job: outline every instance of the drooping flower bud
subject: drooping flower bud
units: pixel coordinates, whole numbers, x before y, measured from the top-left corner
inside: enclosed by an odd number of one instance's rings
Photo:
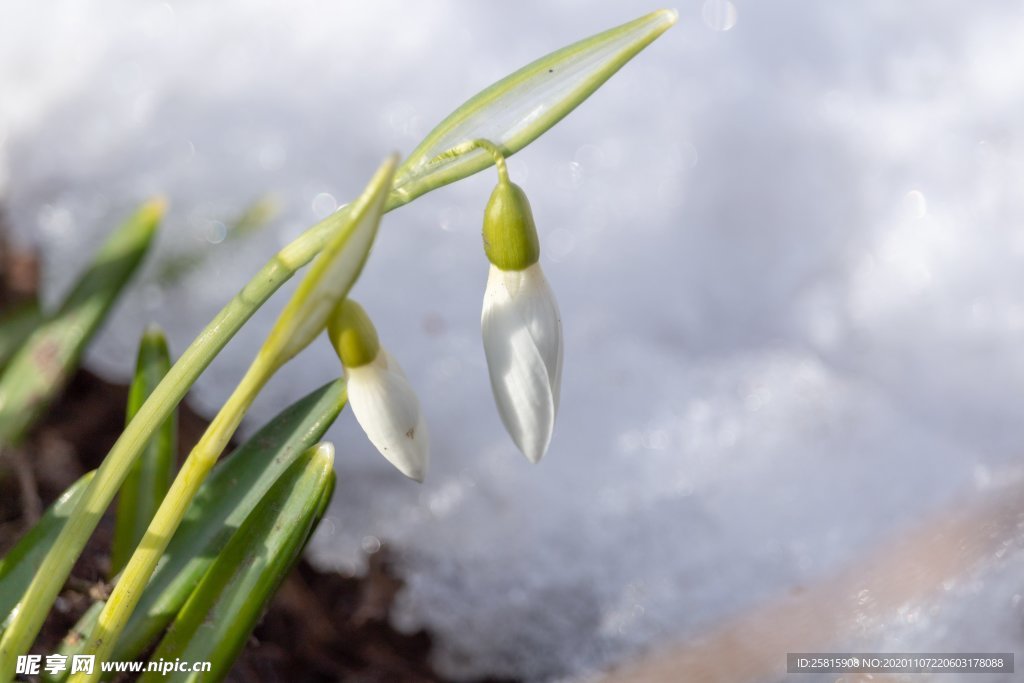
[[[348,400],[359,424],[378,451],[409,478],[423,482],[429,458],[429,439],[418,400],[400,366],[381,346],[374,326],[361,306],[350,299],[346,299],[335,308],[328,321],[328,335],[344,367],[348,390]]]
[[[561,320],[555,298],[539,264],[539,243],[531,209],[523,190],[509,181],[503,165],[499,167],[500,179],[485,209],[483,231],[485,251],[491,264],[483,305],[481,325],[492,390],[504,425],[518,447],[530,461],[537,463],[548,449],[558,408],[563,352]]]

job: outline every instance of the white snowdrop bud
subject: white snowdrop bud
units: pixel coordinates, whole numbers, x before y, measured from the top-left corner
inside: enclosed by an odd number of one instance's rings
[[[429,439],[418,400],[400,366],[381,346],[371,321],[360,305],[347,298],[332,313],[328,322],[329,337],[344,366],[349,403],[359,424],[378,451],[406,476],[419,482],[423,482],[429,459]]]
[[[510,183],[504,171],[485,212],[483,231],[486,251],[491,264],[483,305],[481,328],[492,389],[502,421],[518,447],[530,461],[537,463],[548,449],[558,407],[563,353],[561,320],[555,298],[538,262],[539,246],[531,209],[525,195],[519,187]]]

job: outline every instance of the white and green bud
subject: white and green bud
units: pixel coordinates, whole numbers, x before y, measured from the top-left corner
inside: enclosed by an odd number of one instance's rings
[[[359,424],[377,450],[406,476],[419,482],[423,482],[429,459],[429,438],[418,400],[400,366],[380,344],[377,333],[365,310],[356,302],[346,298],[334,309],[327,322],[328,335],[343,365],[347,382],[348,400]]]
[[[503,160],[498,165],[500,179],[485,209],[483,231],[485,251],[491,264],[483,304],[481,327],[492,390],[503,423],[519,449],[533,463],[539,462],[549,446],[558,409],[563,353],[561,318],[552,290],[539,265],[539,242],[531,208],[523,190],[509,181]]]

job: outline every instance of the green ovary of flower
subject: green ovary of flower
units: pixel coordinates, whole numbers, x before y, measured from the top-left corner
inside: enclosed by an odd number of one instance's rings
[[[380,345],[376,330],[365,311],[359,304],[350,299],[344,299],[333,311],[328,321],[328,334],[339,357],[346,368],[361,367],[374,361],[380,352]]]
[[[503,176],[492,193],[485,209],[483,228],[483,239],[485,252],[490,262],[504,271],[523,270],[539,261],[540,248],[536,227],[529,202],[523,190]]]

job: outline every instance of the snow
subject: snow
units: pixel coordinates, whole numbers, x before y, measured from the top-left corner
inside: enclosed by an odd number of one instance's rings
[[[387,215],[377,247],[355,292],[420,395],[432,436],[432,468],[423,486],[406,481],[378,456],[347,414],[333,429],[340,480],[335,502],[313,544],[319,563],[358,573],[383,541],[396,552],[407,586],[400,596],[400,628],[429,628],[436,637],[436,664],[449,676],[520,676],[532,681],[573,680],[646,651],[696,637],[792,590],[826,581],[899,533],[991,496],[1019,479],[1024,385],[1024,44],[1021,2],[711,0],[682,3],[679,24],[629,64],[580,109],[510,162],[511,177],[529,193],[541,235],[542,262],[562,309],[566,349],[561,409],[551,449],[539,466],[530,466],[507,438],[491,401],[478,328],[486,271],[478,225],[495,176],[489,171]],[[251,3],[14,1],[0,7],[0,193],[18,241],[39,245],[46,256],[45,295],[54,301],[111,222],[152,193],[165,193],[173,204],[151,266],[88,355],[90,365],[123,379],[137,335],[150,320],[163,324],[179,351],[278,246],[357,193],[378,162],[394,147],[407,153],[432,125],[474,92],[539,55],[655,8],[631,2]],[[1022,546],[1012,523],[991,548],[934,592],[850,623],[834,650],[1012,651],[1021,641]],[[196,399],[209,411],[226,397],[285,299],[282,292],[227,349],[197,386]],[[288,365],[256,405],[250,428],[339,370],[325,343]],[[256,239],[217,244],[227,222],[267,192],[276,197],[281,213]],[[182,282],[163,288],[156,277],[161,262],[198,248],[209,254]]]

